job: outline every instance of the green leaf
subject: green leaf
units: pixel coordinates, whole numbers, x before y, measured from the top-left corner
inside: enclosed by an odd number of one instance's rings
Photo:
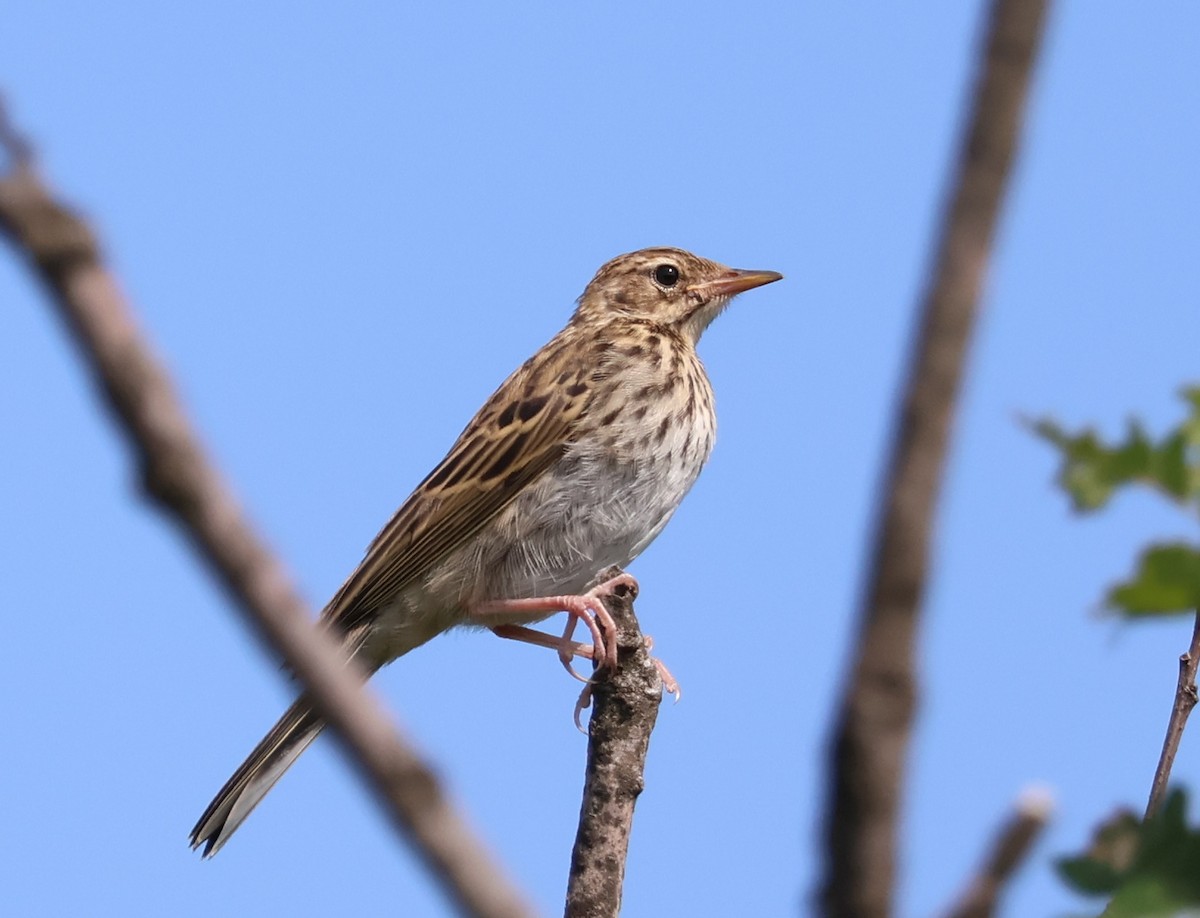
[[[1133,578],[1112,588],[1105,598],[1106,605],[1121,614],[1132,617],[1169,614],[1200,610],[1200,550],[1185,543],[1170,543],[1152,546],[1141,555]]]
[[[1070,435],[1052,421],[1044,419],[1032,425],[1035,432],[1058,447],[1064,460],[1058,475],[1059,485],[1070,495],[1076,510],[1087,512],[1098,509],[1106,504],[1117,487],[1141,478],[1149,472],[1149,445],[1140,429],[1132,426],[1127,442],[1116,449],[1106,446],[1092,430],[1085,430],[1082,434]]]
[[[1057,447],[1063,459],[1057,481],[1071,498],[1075,509],[1081,512],[1093,511],[1105,505],[1119,487],[1134,483],[1150,484],[1178,503],[1194,503],[1200,501],[1200,387],[1185,388],[1180,395],[1190,408],[1189,414],[1179,426],[1166,434],[1161,441],[1155,442],[1137,420],[1131,421],[1124,442],[1108,445],[1091,428],[1072,435],[1049,418],[1029,424],[1034,432]]]
[[[1192,414],[1181,426],[1181,430],[1189,434],[1191,444],[1200,443],[1200,386],[1195,387],[1185,387],[1180,394],[1183,399],[1189,403]]]
[[[1110,894],[1116,891],[1120,884],[1120,874],[1109,865],[1089,857],[1065,858],[1056,861],[1056,866],[1064,881],[1078,892],[1089,895]]]
[[[1180,914],[1195,915],[1195,911],[1182,912],[1189,904],[1197,901],[1185,896],[1181,898],[1172,888],[1153,877],[1143,877],[1131,881],[1114,896],[1100,918],[1179,918]]]
[[[1087,850],[1080,856],[1061,859],[1057,864],[1060,874],[1070,887],[1085,895],[1112,894],[1102,918],[1151,918],[1193,913],[1200,908],[1200,830],[1189,829],[1186,822],[1186,796],[1181,790],[1171,792],[1159,813],[1142,824],[1128,811],[1121,812],[1100,826]]]
[[[1117,890],[1131,865],[1140,843],[1142,826],[1141,820],[1129,809],[1120,809],[1097,827],[1086,851],[1078,856],[1060,858],[1055,865],[1065,881],[1078,892],[1089,895],[1110,894]]]

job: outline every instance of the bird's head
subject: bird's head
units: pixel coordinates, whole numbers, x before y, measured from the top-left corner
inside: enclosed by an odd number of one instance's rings
[[[711,322],[738,293],[782,279],[777,272],[733,269],[676,248],[660,247],[645,249],[619,256],[601,267],[580,298],[576,315],[576,321],[603,323],[619,317],[648,321],[675,329],[689,341],[696,342]]]

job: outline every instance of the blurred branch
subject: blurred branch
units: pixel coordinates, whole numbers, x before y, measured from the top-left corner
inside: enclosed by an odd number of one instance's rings
[[[1048,822],[1053,806],[1050,796],[1044,791],[1033,789],[1023,793],[1017,802],[1016,808],[996,834],[985,861],[958,901],[947,913],[947,918],[990,918],[995,914],[1001,893],[1025,859]]]
[[[819,895],[823,912],[831,916],[884,916],[890,914],[895,865],[895,834],[904,764],[916,702],[914,646],[927,569],[928,549],[951,422],[992,239],[1019,136],[1023,108],[1044,20],[1046,0],[993,0],[974,94],[973,109],[960,149],[957,176],[944,219],[935,266],[925,298],[883,491],[869,578],[860,610],[858,639],[831,744],[829,808],[825,816],[827,861]]]
[[[1197,690],[1196,681],[1197,669],[1200,664],[1200,610],[1197,611],[1189,650],[1179,658],[1179,669],[1175,697],[1162,749],[1152,783],[1152,787],[1144,816],[1147,820],[1156,814],[1165,798],[1173,764],[1188,717],[1197,703]]]
[[[619,666],[613,674],[601,673],[591,688],[593,711],[590,721],[586,774],[579,826],[572,855],[565,912],[566,918],[615,918],[620,912],[625,866],[635,804],[644,787],[644,768],[651,732],[655,724],[662,695],[662,682],[643,639],[633,608],[634,594],[628,592],[604,602],[618,628]],[[601,576],[602,581],[620,573],[614,568]]]
[[[413,845],[444,890],[465,914],[510,918],[531,912],[443,792],[436,777],[360,683],[362,674],[346,666],[334,641],[315,625],[282,566],[250,526],[230,490],[206,456],[187,419],[166,372],[143,335],[115,277],[105,267],[96,238],[86,222],[62,203],[37,174],[30,149],[0,108],[0,148],[9,165],[0,178],[0,231],[42,281],[59,313],[69,327],[101,393],[137,455],[144,492],[175,520],[262,640],[284,659],[373,790],[395,825]]]

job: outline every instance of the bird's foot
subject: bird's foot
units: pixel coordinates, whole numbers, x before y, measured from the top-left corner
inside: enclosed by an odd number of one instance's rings
[[[657,671],[662,683],[663,691],[672,695],[676,704],[681,698],[681,690],[677,680],[673,676],[670,671],[660,659],[651,655],[650,659]],[[581,721],[583,711],[590,706],[592,694],[592,684],[589,680],[579,695],[575,706],[573,716],[575,725],[583,734],[587,732],[583,727]],[[643,639],[648,652],[653,648],[653,638],[645,635]]]
[[[576,726],[582,731],[581,714],[591,703],[592,680],[579,674],[572,665],[575,658],[594,660],[599,668],[616,666],[616,628],[602,601],[603,597],[612,595],[623,588],[637,592],[638,585],[632,576],[622,574],[579,596],[562,596],[489,602],[473,610],[472,617],[476,621],[495,615],[523,615],[566,610],[569,617],[565,630],[560,637],[520,625],[506,624],[491,626],[493,632],[498,636],[556,650],[564,666],[572,676],[585,684],[575,706],[574,717]],[[651,656],[666,693],[673,695],[676,702],[682,697],[679,683],[661,660]],[[572,639],[576,625],[582,619],[592,633],[594,644],[583,644]],[[652,651],[654,643],[650,636],[644,636],[646,651]]]
[[[570,674],[584,682],[588,681],[574,670],[572,659],[577,656],[595,660],[599,668],[615,668],[617,664],[617,631],[615,623],[602,600],[622,589],[631,590],[635,596],[638,588],[635,578],[622,573],[581,595],[566,595],[485,602],[471,610],[470,618],[481,625],[500,616],[518,619],[562,611],[570,617],[560,639],[519,625],[505,624],[491,627],[500,636],[556,649],[563,664]],[[589,646],[572,640],[576,624],[581,620],[589,630],[594,643]]]

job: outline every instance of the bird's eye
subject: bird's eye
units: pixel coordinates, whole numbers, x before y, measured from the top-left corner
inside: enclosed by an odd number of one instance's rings
[[[654,270],[654,278],[657,283],[664,287],[672,287],[679,281],[679,272],[678,268],[671,264],[665,263],[657,266]]]

